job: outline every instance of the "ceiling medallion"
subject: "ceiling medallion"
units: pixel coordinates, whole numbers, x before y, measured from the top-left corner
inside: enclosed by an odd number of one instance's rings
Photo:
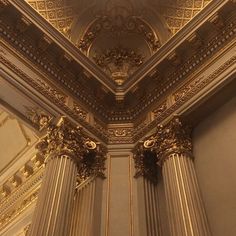
[[[119,46],[114,48],[105,50],[105,51],[100,53],[96,53],[93,57],[93,59],[97,65],[101,67],[116,83],[118,85],[122,85],[127,78],[143,63],[144,57],[133,50],[128,48],[125,48],[119,45]]]
[[[110,16],[104,15],[98,17],[91,25],[84,34],[77,44],[78,48],[83,52],[87,52],[91,46],[98,36],[104,33],[109,34],[106,36],[117,38],[125,37],[129,34],[137,34],[143,37],[146,42],[152,51],[155,52],[160,46],[159,38],[158,37],[153,30],[145,20],[138,16],[129,16],[125,17],[121,15],[117,15],[112,17]]]
[[[137,70],[140,65],[157,51],[160,46],[159,37],[152,27],[140,16],[133,15],[129,12],[124,12],[114,13],[113,14],[109,13],[104,13],[97,17],[95,21],[92,23],[78,40],[76,44],[79,49],[88,57],[96,63],[104,72],[108,74],[111,79],[119,86],[120,86]]]

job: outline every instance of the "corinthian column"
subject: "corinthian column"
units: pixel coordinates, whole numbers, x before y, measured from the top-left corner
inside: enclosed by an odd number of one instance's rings
[[[171,234],[175,236],[208,236],[210,233],[204,208],[201,198],[196,176],[193,162],[192,149],[192,145],[190,137],[190,133],[188,129],[184,127],[178,118],[174,118],[170,123],[165,126],[158,126],[156,138],[156,154],[162,166],[162,171],[166,196],[168,212]]]
[[[159,168],[156,164],[156,154],[152,149],[144,147],[143,142],[140,142],[136,147],[134,158],[136,172],[134,178],[135,176],[138,190],[137,200],[138,198],[139,220],[140,222],[139,227],[140,235],[145,236],[159,236],[163,235],[162,231],[160,215],[160,203],[158,195],[159,195],[158,182],[158,172]],[[151,138],[150,141],[145,141],[146,144],[151,145]]]
[[[96,148],[96,144],[93,142],[85,138],[81,133],[81,129],[75,127],[63,118],[59,121],[57,125],[50,125],[48,128],[47,134],[36,147],[39,151],[38,155],[43,155],[46,159],[46,164],[45,171],[38,200],[29,233],[30,236],[62,236],[69,235],[70,224],[72,213],[73,202],[76,186],[77,168],[81,166],[85,157],[92,150]]]

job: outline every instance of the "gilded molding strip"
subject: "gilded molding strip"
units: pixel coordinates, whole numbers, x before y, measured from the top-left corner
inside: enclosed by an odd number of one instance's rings
[[[107,170],[108,176],[107,181],[107,185],[106,202],[106,218],[105,231],[105,235],[108,236],[109,236],[110,222],[110,205],[111,199],[110,201],[111,196],[111,192],[110,194],[111,188],[111,155],[109,155],[107,159],[108,160],[107,167],[108,165]]]
[[[43,162],[38,162],[36,158],[34,157],[30,160],[19,170],[15,173],[18,173],[18,172],[22,174],[21,184],[13,186],[11,187],[15,187],[8,193],[1,191],[2,197],[0,201],[0,212],[4,212],[8,207],[8,205],[12,205],[14,201],[21,197],[27,189],[27,191],[33,186],[33,182],[35,184],[42,178],[44,166],[43,167]],[[14,178],[15,174],[7,180],[3,185],[1,188],[3,189],[4,184],[9,183],[11,183]]]
[[[130,214],[130,236],[134,236],[134,220],[133,203],[134,199],[133,198],[133,184],[132,167],[132,159],[131,155],[128,156],[129,160],[129,192],[130,190],[129,202],[130,210],[129,208]]]
[[[14,209],[13,209],[5,214],[1,217],[0,222],[0,232],[4,228],[9,224],[18,216],[30,206],[34,203],[35,203],[38,197],[39,189],[39,188],[37,189],[27,197],[23,199],[22,200],[20,204]]]
[[[0,206],[1,217],[0,220],[0,231],[13,221],[16,217],[26,209],[32,204],[34,203],[37,198],[39,189],[43,174],[43,168],[40,168],[35,174],[31,176],[31,178],[27,180],[24,184],[22,184],[3,201],[1,201]]]

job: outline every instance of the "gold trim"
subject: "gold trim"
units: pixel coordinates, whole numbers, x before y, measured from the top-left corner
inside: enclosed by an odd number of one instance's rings
[[[107,199],[106,206],[106,222],[105,229],[106,227],[105,235],[108,236],[109,236],[110,219],[110,207],[109,209],[110,203],[110,199],[111,195],[110,191],[111,187],[111,155],[109,155],[107,159],[108,161],[108,165],[106,166],[108,166],[107,170],[108,174],[106,175],[108,175],[107,182],[107,197],[106,201]]]
[[[132,167],[132,159],[131,155],[132,155],[131,153],[129,156],[128,154],[129,162],[129,185],[130,193],[129,200],[130,210],[129,208],[130,212],[130,235],[133,236],[134,236],[134,219],[133,202],[133,184]]]

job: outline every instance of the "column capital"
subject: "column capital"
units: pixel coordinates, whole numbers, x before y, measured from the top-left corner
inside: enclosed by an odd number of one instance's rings
[[[187,126],[183,124],[179,117],[175,116],[174,117],[170,122],[163,126],[164,125],[158,125],[157,130],[155,136],[156,143],[155,144],[155,150],[158,158],[161,162],[164,161],[167,156],[171,154],[177,154],[186,153],[191,154],[192,152],[191,131],[190,127]]]
[[[159,124],[157,127],[156,133],[145,140],[144,139],[143,145],[143,149],[156,154],[156,161],[160,166],[165,159],[167,157],[171,154],[176,154],[187,153],[191,155],[192,155],[191,129],[182,122],[178,116],[174,116],[172,120],[166,124],[164,125]]]
[[[47,127],[46,134],[36,146],[38,150],[38,154],[36,155],[43,156],[47,160],[53,159],[55,157],[59,157],[66,156],[74,160],[78,167],[79,179],[83,180],[89,176],[94,175],[104,176],[103,172],[105,168],[105,157],[103,148],[96,142],[92,140],[88,137],[82,132],[82,127],[76,126],[72,123],[66,118],[62,117],[55,125],[50,123]]]
[[[156,154],[154,150],[150,148],[145,148],[144,145],[145,141],[142,141],[138,143],[139,144],[135,147],[134,156],[134,160],[136,172],[134,177],[137,178],[141,176],[149,180],[153,183],[156,184],[158,180],[158,168]]]

